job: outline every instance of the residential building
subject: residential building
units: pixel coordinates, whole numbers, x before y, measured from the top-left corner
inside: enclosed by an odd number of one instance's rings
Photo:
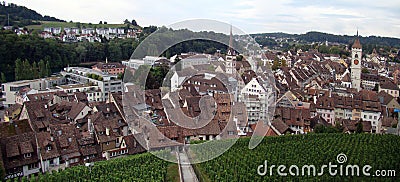
[[[106,59],[106,63],[104,63],[100,62],[91,67],[93,70],[102,71],[100,72],[107,73],[113,75],[123,74],[125,70],[125,66],[120,63],[108,63]]]
[[[64,68],[64,70],[61,74],[66,77],[69,83],[84,84],[89,84],[98,86],[102,93],[102,100],[106,100],[106,98],[108,98],[109,93],[122,92],[123,88],[123,84],[121,79],[118,79],[117,75],[113,75],[106,73],[87,68],[77,67],[66,67],[68,68]]]

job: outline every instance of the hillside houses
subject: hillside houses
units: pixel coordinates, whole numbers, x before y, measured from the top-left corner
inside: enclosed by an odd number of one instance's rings
[[[137,38],[137,34],[138,34],[142,31],[140,30],[120,28],[88,28],[66,27],[45,27],[39,35],[44,38],[56,38],[66,42],[88,41],[91,42],[101,42],[101,37],[104,37],[105,39],[122,38]]]

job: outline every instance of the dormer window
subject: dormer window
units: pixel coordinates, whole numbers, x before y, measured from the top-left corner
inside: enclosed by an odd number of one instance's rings
[[[52,148],[49,144],[46,148],[47,152],[48,151],[52,150]]]
[[[24,153],[24,158],[30,158],[31,157],[31,153],[26,153],[25,155]]]

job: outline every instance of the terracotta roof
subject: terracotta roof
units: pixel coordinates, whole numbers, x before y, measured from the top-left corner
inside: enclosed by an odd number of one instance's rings
[[[382,82],[380,83],[380,87],[381,89],[396,90],[400,90],[398,86],[391,81],[384,81],[386,82]]]
[[[32,94],[28,95],[27,96],[30,102],[31,101],[48,101],[53,99],[55,92],[47,92],[45,93]]]
[[[397,124],[398,120],[397,122],[397,118],[389,117],[383,117],[382,124],[382,126],[387,127],[391,127],[396,124]]]
[[[8,137],[21,134],[24,133],[31,132],[33,131],[30,125],[28,120],[14,120],[16,121],[8,122],[0,122],[0,138]]]
[[[385,105],[390,104],[388,103],[394,99],[394,97],[387,93],[383,91],[382,91],[378,93],[378,97],[381,104]]]
[[[80,102],[72,102],[71,105],[71,109],[68,114],[68,117],[74,119],[80,114],[85,107],[86,107],[88,106],[84,103]]]
[[[39,161],[37,153],[37,147],[35,139],[35,135],[34,132],[28,132],[4,138],[0,140],[1,153],[3,154],[3,160],[4,166],[6,170],[15,168],[34,163],[38,163]],[[27,154],[30,153],[31,157],[24,157],[23,154]]]
[[[41,155],[44,160],[55,158],[60,156],[56,143],[53,137],[53,141],[52,142],[52,138],[49,132],[40,132],[38,133],[37,134],[37,139],[39,144],[40,150]],[[51,150],[47,150],[47,147],[50,147]]]
[[[106,63],[101,62],[97,63],[97,64],[93,66],[93,68],[97,68],[103,70],[101,69],[106,69],[121,68],[125,68],[125,66],[118,62],[114,62]]]
[[[5,114],[10,117],[12,117],[12,115],[10,115],[19,109],[22,109],[22,105],[21,105],[17,103],[15,105],[14,103],[11,107],[7,108]]]
[[[355,40],[353,46],[352,44],[352,48],[355,48],[362,49],[362,46],[360,42],[358,36]]]
[[[128,149],[128,153],[131,154],[133,154],[142,153],[146,151],[145,149],[138,140],[141,136],[142,135],[134,134],[136,135],[133,134],[126,136],[125,135],[124,139],[126,143]]]
[[[284,134],[288,131],[291,131],[289,127],[282,121],[280,120],[278,120],[271,123],[272,128],[273,126],[280,134]]]
[[[344,82],[351,82],[351,80],[348,72],[342,79],[341,81]]]
[[[75,126],[76,125],[68,124],[58,124],[56,125],[51,125],[50,128],[50,134],[53,136],[60,153],[63,159],[64,160],[73,157],[79,156],[79,146],[77,140],[78,140],[80,136],[78,133],[79,132]]]

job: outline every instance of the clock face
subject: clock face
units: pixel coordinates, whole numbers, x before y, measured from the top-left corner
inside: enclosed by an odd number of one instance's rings
[[[359,62],[356,58],[356,60],[354,60],[354,64],[357,65],[359,64]]]

